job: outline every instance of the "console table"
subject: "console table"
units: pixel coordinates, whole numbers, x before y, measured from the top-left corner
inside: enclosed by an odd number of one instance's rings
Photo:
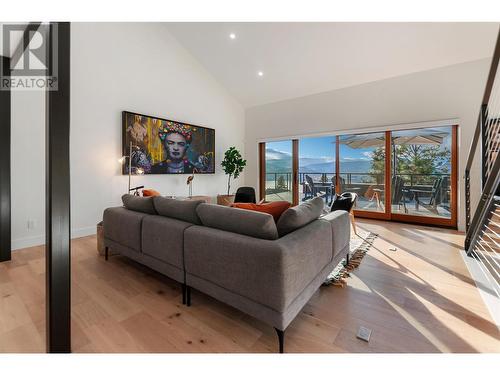
[[[182,200],[193,200],[202,201],[206,203],[210,203],[212,202],[212,198],[209,196],[201,195],[197,195],[195,196],[190,197],[184,196],[168,196],[168,198],[172,198]]]

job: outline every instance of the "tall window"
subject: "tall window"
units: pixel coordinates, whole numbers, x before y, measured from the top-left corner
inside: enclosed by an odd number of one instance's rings
[[[292,141],[279,141],[275,142],[270,142],[266,143],[265,152],[265,197],[266,201],[276,201],[283,200],[293,202],[293,197],[292,178],[293,174],[292,149]]]

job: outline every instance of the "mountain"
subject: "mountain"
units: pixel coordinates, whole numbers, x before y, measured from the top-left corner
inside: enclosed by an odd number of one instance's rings
[[[341,160],[340,167],[342,173],[366,173],[370,171],[371,165],[371,161],[367,160]],[[292,168],[292,161],[290,157],[289,159],[274,159],[266,161],[266,173],[282,173],[291,172]],[[330,162],[328,163],[318,163],[303,165],[302,166],[299,159],[299,173],[334,173],[335,168],[335,164]]]

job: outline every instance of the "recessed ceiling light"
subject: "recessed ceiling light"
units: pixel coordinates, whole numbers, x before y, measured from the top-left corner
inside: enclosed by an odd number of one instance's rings
[[[257,74],[260,78],[261,77],[265,74],[261,71],[258,71]]]
[[[232,33],[230,33],[229,36],[230,39],[236,39],[236,34]]]

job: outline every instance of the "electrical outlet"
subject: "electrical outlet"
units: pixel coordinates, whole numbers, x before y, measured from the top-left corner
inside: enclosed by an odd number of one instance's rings
[[[364,341],[369,342],[372,331],[371,329],[361,326],[360,326],[358,330],[357,337],[358,338]]]
[[[36,225],[36,224],[35,220],[31,219],[28,219],[27,226],[28,230],[30,231],[34,229],[35,229]]]

